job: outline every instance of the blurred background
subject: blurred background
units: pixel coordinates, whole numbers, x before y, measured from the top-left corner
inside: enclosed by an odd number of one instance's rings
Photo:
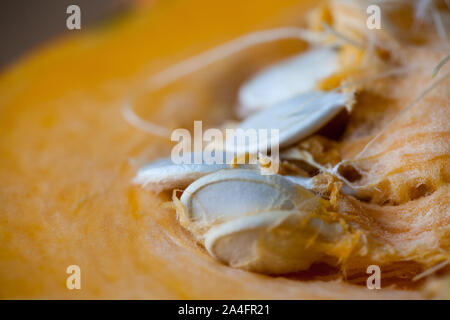
[[[93,26],[109,18],[112,18],[122,14],[131,6],[132,0],[2,0],[0,6],[0,38],[1,42],[0,59],[0,68],[2,69],[17,58],[36,46],[40,43],[58,36],[64,33],[69,33],[80,32],[77,30],[68,30],[66,27],[66,20],[68,16],[66,12],[67,7],[72,4],[80,6],[81,10],[82,30]]]

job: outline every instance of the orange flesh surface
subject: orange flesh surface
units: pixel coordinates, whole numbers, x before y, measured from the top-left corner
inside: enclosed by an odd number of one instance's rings
[[[195,0],[164,2],[131,14],[114,25],[60,40],[20,61],[0,77],[0,298],[53,298],[210,299],[387,298],[423,298],[419,291],[386,287],[378,291],[340,280],[324,281],[316,280],[300,281],[294,277],[273,277],[231,268],[210,257],[177,222],[175,212],[163,206],[171,194],[152,194],[130,183],[140,163],[170,154],[171,141],[149,135],[125,123],[120,110],[121,102],[128,93],[151,75],[165,67],[250,31],[283,25],[298,25],[305,10],[315,4],[288,0],[278,1],[276,6],[269,0],[247,1],[234,0],[216,1]],[[448,173],[444,167],[438,178],[447,182],[436,186],[431,196],[396,206],[382,208],[372,204],[363,204],[357,223],[368,228],[372,236],[395,244],[398,239],[436,230],[449,224],[448,214],[443,214],[424,231],[418,220],[432,209],[448,213]],[[178,85],[190,85],[187,95],[193,94],[201,102],[191,109],[186,107],[172,113],[159,110],[157,104],[148,104],[145,110],[139,109],[141,114],[151,116],[167,126],[190,126],[194,120],[203,119],[210,125],[216,125],[221,117],[230,115],[231,111],[214,111],[217,96],[221,94],[221,82],[229,77],[216,77],[212,84],[200,73],[198,86],[187,81]],[[448,119],[448,106],[430,97],[434,112],[419,112],[410,120],[423,127],[429,117]],[[82,290],[66,289],[66,268],[73,264],[81,266]],[[351,123],[346,136],[354,137],[340,147],[343,155],[354,155],[369,137],[352,136]],[[376,169],[382,172],[421,162],[425,167],[428,161],[448,161],[442,158],[414,158]],[[448,250],[450,233],[433,238],[417,237],[417,241],[442,241],[441,247]],[[448,136],[448,122],[434,124],[439,140]],[[290,54],[304,48],[304,44],[281,44],[281,51]],[[350,216],[354,215],[351,200],[341,199],[338,206]],[[251,67],[238,76],[229,76],[232,87],[253,71]],[[216,73],[224,72],[229,64],[217,65]],[[421,79],[410,90],[418,92]],[[394,158],[387,157],[385,164],[395,163]],[[262,57],[254,65],[268,63]],[[414,250],[399,248],[412,256]],[[361,267],[358,262],[348,261],[355,267]],[[372,99],[373,104],[386,102]],[[418,144],[421,140],[413,139],[412,143]],[[398,102],[403,106],[410,100]],[[392,139],[389,144],[401,143]],[[208,81],[210,90],[204,89]]]

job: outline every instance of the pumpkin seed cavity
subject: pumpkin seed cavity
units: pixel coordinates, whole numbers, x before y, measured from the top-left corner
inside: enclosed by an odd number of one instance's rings
[[[334,243],[347,233],[335,219],[325,219],[327,202],[312,192],[312,181],[310,177],[284,176],[278,174],[261,175],[259,165],[245,165],[238,167],[227,164],[173,164],[170,159],[160,159],[140,169],[134,182],[154,191],[187,187],[179,199],[174,195],[174,202],[181,225],[190,231],[212,256],[232,266],[262,273],[275,274],[305,270],[316,261],[332,261],[324,249],[328,243]],[[315,48],[264,70],[242,86],[239,92],[239,116],[249,116],[237,125],[238,130],[278,129],[279,135],[279,148],[285,148],[298,142],[322,128],[334,117],[353,102],[352,94],[339,92],[335,90],[326,92],[314,90],[318,81],[333,74],[338,69],[337,52],[332,47]],[[246,142],[237,146],[238,155],[257,154],[270,150],[273,139]],[[231,142],[226,140],[224,153],[230,152],[229,147]],[[231,152],[237,151],[234,144]]]

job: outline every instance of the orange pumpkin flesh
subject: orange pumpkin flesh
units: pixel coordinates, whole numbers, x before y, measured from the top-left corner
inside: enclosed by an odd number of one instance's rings
[[[167,140],[153,137],[134,128],[124,121],[120,111],[120,103],[127,94],[153,73],[169,65],[250,31],[276,26],[300,24],[302,12],[314,4],[288,0],[278,1],[276,6],[269,0],[248,1],[228,0],[213,1],[197,0],[162,3],[132,13],[119,23],[74,36],[68,36],[24,58],[5,72],[0,79],[0,298],[55,298],[210,299],[381,298],[422,298],[421,292],[385,288],[379,292],[341,281],[300,281],[295,277],[272,277],[230,268],[211,258],[178,224],[174,211],[163,207],[163,203],[169,200],[169,194],[156,195],[129,184],[137,169],[134,163],[169,154],[171,145]],[[190,124],[201,116],[209,113],[208,103],[214,99],[199,86],[192,89],[204,97],[201,104],[178,119],[169,118],[152,104],[142,112],[170,125]],[[66,289],[66,267],[73,264],[80,265],[82,274],[82,290]],[[292,52],[299,44],[286,45],[286,53]],[[215,123],[217,116],[208,116],[209,124]],[[374,215],[384,216],[385,211],[375,211]],[[350,153],[352,145],[344,146]]]

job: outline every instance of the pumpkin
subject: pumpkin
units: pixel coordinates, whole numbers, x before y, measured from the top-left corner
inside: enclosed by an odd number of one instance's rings
[[[123,100],[153,74],[177,62],[250,31],[284,25],[304,25],[306,11],[315,5],[315,1],[225,0],[193,0],[141,3],[120,20],[74,35],[70,33],[22,58],[2,73],[0,81],[0,298],[123,299],[358,299],[362,298],[409,299],[426,297],[421,285],[402,282],[402,277],[409,278],[438,262],[434,249],[449,250],[448,148],[445,156],[425,159],[418,165],[418,155],[399,159],[387,151],[405,142],[401,135],[396,141],[383,140],[379,147],[380,152],[387,152],[383,164],[371,162],[373,158],[362,160],[356,165],[388,177],[378,183],[393,196],[380,195],[372,203],[361,203],[351,198],[339,198],[335,205],[380,241],[401,244],[407,237],[417,239],[417,248],[405,242],[403,257],[391,257],[387,246],[384,255],[386,285],[397,284],[378,290],[367,290],[365,267],[372,261],[349,261],[348,273],[354,276],[347,281],[341,271],[319,265],[305,273],[274,277],[231,268],[212,258],[177,221],[176,212],[165,204],[172,199],[169,193],[154,194],[130,183],[139,165],[149,160],[168,155],[172,145],[169,139],[149,135],[128,124],[120,113]],[[228,96],[245,77],[280,56],[285,56],[304,48],[306,44],[286,41],[271,49],[263,46],[250,53],[218,63],[207,72],[200,72],[181,80],[151,98],[144,94],[137,108],[140,115],[172,128],[188,126],[199,118],[212,127],[233,113],[222,105],[228,104]],[[366,121],[375,114],[379,125],[387,123],[381,114],[397,110],[409,100],[405,92],[417,91],[424,78],[420,76],[400,87],[401,97],[394,103],[379,93],[388,91],[394,95],[393,80],[377,83],[375,90],[362,94],[372,113],[358,107],[344,136],[350,138],[338,147],[342,155],[354,155],[376,132],[359,139],[358,121]],[[449,93],[441,90],[423,103],[432,105],[430,112],[421,107],[403,127],[405,132],[421,127],[440,117],[448,120],[448,109],[442,96]],[[417,181],[408,180],[405,188],[405,168],[430,171],[430,196],[424,197],[421,191],[412,201],[410,192]],[[411,137],[410,143],[428,142],[437,147],[436,139],[448,138],[448,126],[440,122],[432,122],[441,129],[431,133],[423,132],[420,141]],[[81,271],[81,290],[68,290],[66,283],[68,276],[67,267],[78,264]],[[404,52],[408,59],[429,58],[429,53]],[[176,95],[182,95],[188,106],[179,103]],[[427,214],[437,217],[428,225]],[[391,206],[380,206],[382,201],[392,201]],[[433,250],[424,250],[431,243],[437,244]],[[429,259],[412,259],[425,253]],[[437,54],[432,61],[440,61]]]

